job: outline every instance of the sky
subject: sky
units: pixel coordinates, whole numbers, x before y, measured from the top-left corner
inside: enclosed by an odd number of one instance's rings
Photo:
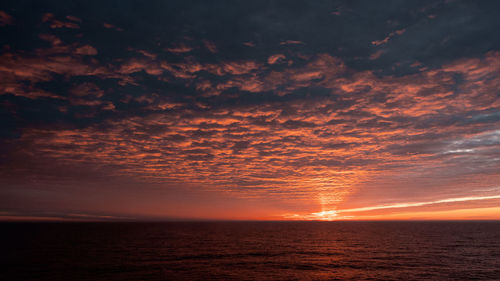
[[[500,3],[496,1],[213,1],[1,1],[0,15],[0,220],[301,220],[500,219],[500,21]]]

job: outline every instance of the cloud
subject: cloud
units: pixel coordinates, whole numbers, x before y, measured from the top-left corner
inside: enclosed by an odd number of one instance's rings
[[[260,65],[252,61],[243,61],[239,62],[227,62],[223,64],[221,68],[215,67],[214,69],[216,74],[221,74],[225,72],[233,75],[237,75],[246,74],[252,71],[257,69]]]
[[[309,214],[286,214],[282,217],[286,219],[303,220],[339,220],[356,218],[356,213],[373,211],[377,210],[400,209],[433,205],[438,205],[446,203],[456,203],[474,201],[490,200],[495,199],[500,199],[500,195],[491,195],[489,196],[474,196],[442,199],[438,200],[421,202],[412,202],[383,205],[372,206],[350,209],[331,210],[311,213]],[[364,218],[370,218],[370,215],[363,215]],[[473,208],[468,211],[474,212]],[[379,218],[383,218],[383,216],[379,216]]]
[[[245,42],[242,44],[248,47],[255,47],[255,43],[251,42]]]
[[[370,61],[371,60],[375,60],[381,57],[386,51],[382,49],[375,51],[374,53],[369,56]]]
[[[347,212],[351,213],[354,212],[360,212],[376,210],[385,209],[401,208],[418,207],[428,205],[447,203],[463,202],[470,201],[485,200],[496,199],[500,199],[500,195],[492,195],[490,196],[474,196],[454,198],[449,198],[432,201],[422,202],[416,202],[402,203],[386,205],[382,205],[369,207],[365,207],[352,209],[339,210],[338,213]]]
[[[378,40],[372,41],[372,44],[376,46],[377,46],[388,43],[393,37],[397,35],[399,36],[406,32],[406,29],[402,28],[404,29],[397,30],[393,32],[389,33],[389,35],[383,39],[382,40]]]
[[[71,91],[72,94],[80,97],[85,96],[93,96],[98,98],[103,96],[104,95],[104,91],[100,89],[97,85],[93,83],[85,82],[86,83],[79,84],[72,88]]]
[[[92,56],[93,55],[97,55],[98,52],[97,51],[95,48],[89,45],[86,45],[76,48],[75,53],[81,55],[88,55]]]
[[[79,19],[71,16],[67,17],[70,20],[74,22],[66,22],[55,19],[55,15],[51,13],[46,13],[42,15],[42,22],[46,22],[50,24],[50,27],[54,29],[60,28],[64,28],[77,29],[81,27],[76,23],[73,21],[80,22],[81,22],[81,20],[77,20]]]
[[[113,29],[117,31],[122,32],[123,30],[124,29],[115,26],[115,25],[108,23],[103,23],[103,26],[108,29]]]
[[[301,41],[295,40],[288,40],[280,42],[280,45],[289,45],[306,44]]]
[[[268,64],[273,64],[277,63],[281,58],[281,60],[287,58],[282,54],[275,54],[277,55],[273,55],[268,58]]]
[[[216,45],[211,41],[207,40],[203,40],[203,42],[206,48],[212,53],[217,53],[218,51]]]
[[[81,22],[83,21],[79,18],[74,16],[69,15],[65,17],[67,18],[66,19],[76,22]]]
[[[193,48],[188,46],[184,44],[178,44],[172,47],[167,48],[166,50],[172,53],[180,54],[185,53],[187,53],[193,50]]]
[[[126,74],[130,74],[138,72],[143,71],[151,75],[159,75],[163,73],[163,70],[159,65],[142,60],[138,59],[132,59],[127,62],[121,65],[118,71],[119,73]]]
[[[157,58],[157,55],[147,51],[143,50],[137,50],[139,51],[136,51],[144,56],[149,58],[153,60]]]
[[[358,185],[358,181],[369,178],[379,169],[409,165],[443,165],[451,168],[446,154],[453,151],[494,145],[495,133],[483,133],[470,137],[480,123],[462,123],[458,127],[455,120],[446,121],[435,127],[435,135],[425,135],[425,130],[419,128],[419,124],[435,118],[436,114],[455,114],[477,109],[474,105],[467,106],[467,102],[484,92],[466,90],[480,77],[493,77],[496,70],[496,55],[490,54],[472,64],[469,60],[444,66],[440,69],[399,77],[378,77],[369,72],[354,72],[345,66],[341,60],[327,55],[317,55],[302,67],[275,71],[263,72],[256,62],[235,62],[216,65],[163,65],[164,71],[175,72],[185,68],[186,80],[199,79],[194,74],[206,70],[227,77],[233,83],[223,87],[206,82],[198,86],[199,91],[219,90],[220,94],[200,103],[198,109],[193,102],[176,101],[163,95],[143,95],[125,103],[141,105],[142,115],[112,120],[82,129],[25,131],[22,141],[51,157],[77,165],[81,161],[89,161],[99,165],[113,165],[116,175],[126,173],[147,181],[187,182],[201,184],[247,196],[261,196],[278,193],[281,198],[302,200],[322,194],[326,206],[338,204]],[[132,74],[143,71],[154,76],[163,75],[152,62],[135,59],[122,64],[119,69],[120,74]],[[73,93],[79,97],[104,97],[103,93],[91,83],[75,86]],[[71,104],[98,107],[104,105],[99,100],[84,98],[73,98]],[[251,93],[226,94],[232,86]],[[459,73],[465,77],[458,85],[451,77]],[[451,91],[460,102],[450,103],[448,98]],[[456,145],[451,141],[464,137],[468,139]],[[263,91],[281,91],[274,95]],[[485,156],[475,154],[485,160]]]
[[[0,26],[12,25],[11,24],[13,23],[13,19],[12,16],[11,16],[5,12],[1,10],[0,11]]]
[[[354,8],[339,16],[331,16],[329,6],[321,17],[311,8],[297,17],[294,11],[284,11],[266,27],[260,23],[261,14],[243,17],[237,33],[213,27],[214,22],[190,18],[150,14],[151,19],[169,18],[168,32],[157,31],[148,18],[124,30],[96,18],[93,33],[89,34],[85,23],[92,24],[80,13],[60,18],[47,13],[28,44],[21,39],[3,47],[0,56],[0,104],[2,112],[1,146],[3,157],[0,163],[2,180],[51,183],[87,181],[91,178],[132,180],[148,186],[153,184],[189,186],[247,199],[279,201],[285,209],[304,208],[293,213],[324,217],[352,215],[340,211],[366,207],[397,206],[398,202],[415,203],[436,202],[436,198],[470,198],[478,187],[490,188],[498,177],[498,131],[500,55],[497,51],[466,53],[435,60],[399,51],[397,36],[410,36],[429,20],[426,15],[415,24],[413,18],[381,21],[372,28],[407,26],[408,32],[402,29],[391,32],[382,40],[373,40],[372,35],[352,31],[367,29]],[[110,16],[106,21],[120,23],[120,17]],[[482,41],[488,50],[496,49]],[[58,163],[51,172],[51,163]]]

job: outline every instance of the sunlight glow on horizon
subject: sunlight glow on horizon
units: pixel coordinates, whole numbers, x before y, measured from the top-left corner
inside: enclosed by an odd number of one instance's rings
[[[286,219],[299,220],[336,220],[357,219],[358,217],[353,215],[345,216],[340,214],[345,213],[353,213],[387,209],[396,209],[414,207],[418,207],[437,204],[448,203],[472,201],[476,201],[494,199],[500,199],[500,195],[493,195],[489,196],[472,196],[453,198],[442,199],[433,201],[417,202],[400,203],[381,205],[366,207],[348,209],[330,210],[301,215],[299,214],[286,214],[282,216]],[[462,209],[492,209],[490,208],[458,208],[456,209],[446,210],[450,212],[458,211]],[[383,219],[385,215],[372,216]],[[367,218],[371,217],[366,215],[360,217]],[[436,211],[436,213],[441,213],[447,211]],[[431,214],[433,212],[422,212]],[[394,215],[390,215],[389,217]]]

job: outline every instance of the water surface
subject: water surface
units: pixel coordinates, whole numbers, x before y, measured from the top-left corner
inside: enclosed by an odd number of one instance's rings
[[[179,222],[155,223],[1,223],[1,250],[0,280],[239,280],[500,280],[500,222],[476,222]]]

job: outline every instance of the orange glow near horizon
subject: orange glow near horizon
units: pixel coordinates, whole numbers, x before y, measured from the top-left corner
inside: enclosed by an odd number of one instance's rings
[[[409,219],[442,220],[450,219],[500,219],[500,207],[477,207],[473,208],[461,206],[451,206],[449,210],[419,211],[406,211],[406,209],[432,205],[440,205],[446,203],[455,203],[473,201],[500,199],[500,195],[492,195],[490,196],[462,197],[458,198],[450,198],[424,202],[416,202],[400,203],[372,206],[349,209],[329,210],[307,214],[287,214],[283,215],[283,219],[296,220],[323,220],[327,221],[338,220],[385,220],[398,219],[396,220]],[[395,211],[392,209],[403,209],[397,213],[391,212],[384,214],[371,214],[370,211],[383,210]]]

